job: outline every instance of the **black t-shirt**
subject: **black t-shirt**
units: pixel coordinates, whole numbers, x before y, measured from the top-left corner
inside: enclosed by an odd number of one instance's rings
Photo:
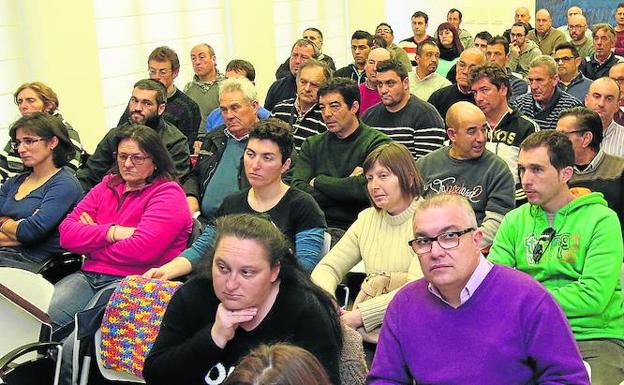
[[[312,293],[297,287],[281,287],[272,308],[258,326],[250,332],[238,327],[233,339],[228,342],[223,350],[212,341],[211,331],[219,301],[214,292],[211,279],[204,277],[198,277],[186,283],[174,295],[165,313],[159,334],[146,360],[143,374],[148,384],[154,385],[187,384],[221,384],[233,368],[243,357],[260,344],[267,343],[287,342],[305,348],[314,354],[325,367],[333,383],[339,384],[338,368],[340,351],[337,342],[339,338],[333,330],[329,312]]]
[[[247,197],[249,192],[249,188],[232,194],[226,197],[217,211],[215,217],[218,218],[225,215],[244,213],[259,214],[267,217],[286,235],[293,245],[295,244],[295,235],[302,231],[314,228],[325,228],[327,227],[324,215],[318,204],[311,195],[291,186],[282,198],[274,207],[267,211],[262,213],[256,211],[249,205]]]

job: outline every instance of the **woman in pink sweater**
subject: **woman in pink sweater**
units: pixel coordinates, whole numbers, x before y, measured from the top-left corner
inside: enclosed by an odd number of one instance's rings
[[[109,175],[96,185],[63,221],[59,227],[61,246],[72,252],[87,255],[81,270],[66,277],[55,285],[55,292],[48,312],[52,320],[56,338],[63,338],[72,330],[75,313],[81,311],[99,290],[110,283],[121,280],[124,276],[145,273],[149,268],[161,265],[171,260],[185,248],[192,226],[192,220],[183,190],[176,180],[172,160],[156,132],[147,126],[134,125],[121,132],[117,138],[116,162]]]

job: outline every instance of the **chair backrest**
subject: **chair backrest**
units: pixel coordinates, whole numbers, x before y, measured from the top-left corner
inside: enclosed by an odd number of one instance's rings
[[[17,347],[36,342],[45,342],[50,340],[51,326],[47,312],[54,290],[54,286],[39,275],[25,270],[12,268],[0,267],[0,330],[4,331],[0,341],[0,358]]]
[[[145,359],[151,348],[159,332],[163,315],[171,298],[182,283],[162,280],[149,279],[138,276],[130,276],[125,278],[120,282],[112,296],[106,309],[100,330],[96,335],[96,354],[98,365],[103,376],[110,380],[142,382],[142,372]]]

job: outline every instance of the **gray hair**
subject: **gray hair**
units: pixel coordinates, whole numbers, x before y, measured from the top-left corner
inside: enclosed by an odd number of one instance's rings
[[[246,100],[250,103],[254,101],[258,101],[258,97],[256,89],[252,82],[246,78],[232,78],[224,80],[220,83],[219,88],[219,100],[221,100],[223,93],[228,92],[236,91],[240,91],[244,96]]]
[[[543,66],[547,68],[548,72],[551,77],[557,74],[557,65],[555,61],[551,56],[547,55],[539,55],[532,60],[529,65],[529,68],[534,68],[539,66]]]
[[[453,205],[464,212],[468,224],[472,227],[478,228],[478,226],[475,213],[471,205],[466,198],[459,194],[447,193],[439,193],[430,195],[418,201],[415,210],[414,216],[417,217],[419,213],[427,209],[446,207]]]

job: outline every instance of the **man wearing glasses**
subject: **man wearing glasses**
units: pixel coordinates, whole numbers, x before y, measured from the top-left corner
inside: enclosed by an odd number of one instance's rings
[[[540,285],[529,277],[506,267],[490,263],[481,255],[480,246],[482,235],[469,201],[456,194],[437,194],[418,202],[413,221],[414,238],[409,244],[418,257],[424,278],[406,285],[397,293],[387,309],[367,384],[528,384],[589,384],[589,380],[564,315],[551,295]]]
[[[620,276],[623,257],[622,235],[619,221],[615,212],[609,208],[601,193],[590,193],[575,198],[568,186],[573,174],[575,160],[573,146],[567,135],[561,132],[546,130],[530,135],[521,145],[518,163],[518,171],[529,202],[508,213],[501,224],[488,257],[492,262],[511,266],[530,275],[545,286],[559,304],[566,315],[583,358],[591,369],[591,383],[595,385],[618,384],[624,380],[624,312]]]
[[[166,87],[166,100],[165,109],[162,115],[164,119],[173,125],[183,133],[187,139],[189,149],[192,149],[199,130],[202,118],[198,104],[174,85],[174,80],[178,76],[180,65],[179,59],[177,53],[168,47],[164,46],[155,48],[148,58],[148,70],[149,78],[160,82]],[[118,126],[127,123],[131,112],[127,107],[119,121]]]
[[[85,193],[99,183],[115,162],[114,152],[118,146],[116,136],[120,130],[130,124],[141,124],[150,127],[156,131],[170,154],[174,164],[177,178],[182,181],[189,172],[190,168],[189,148],[186,137],[174,125],[162,118],[166,107],[166,90],[161,82],[151,79],[144,79],[135,83],[127,109],[129,117],[117,127],[110,130],[100,142],[95,151],[83,165],[78,169],[76,176],[80,182]]]
[[[558,87],[562,90],[573,96],[582,102],[584,100],[592,81],[584,76],[579,70],[582,59],[579,54],[576,48],[572,43],[566,42],[556,46],[553,54],[553,58],[557,65],[557,73],[559,77]]]

